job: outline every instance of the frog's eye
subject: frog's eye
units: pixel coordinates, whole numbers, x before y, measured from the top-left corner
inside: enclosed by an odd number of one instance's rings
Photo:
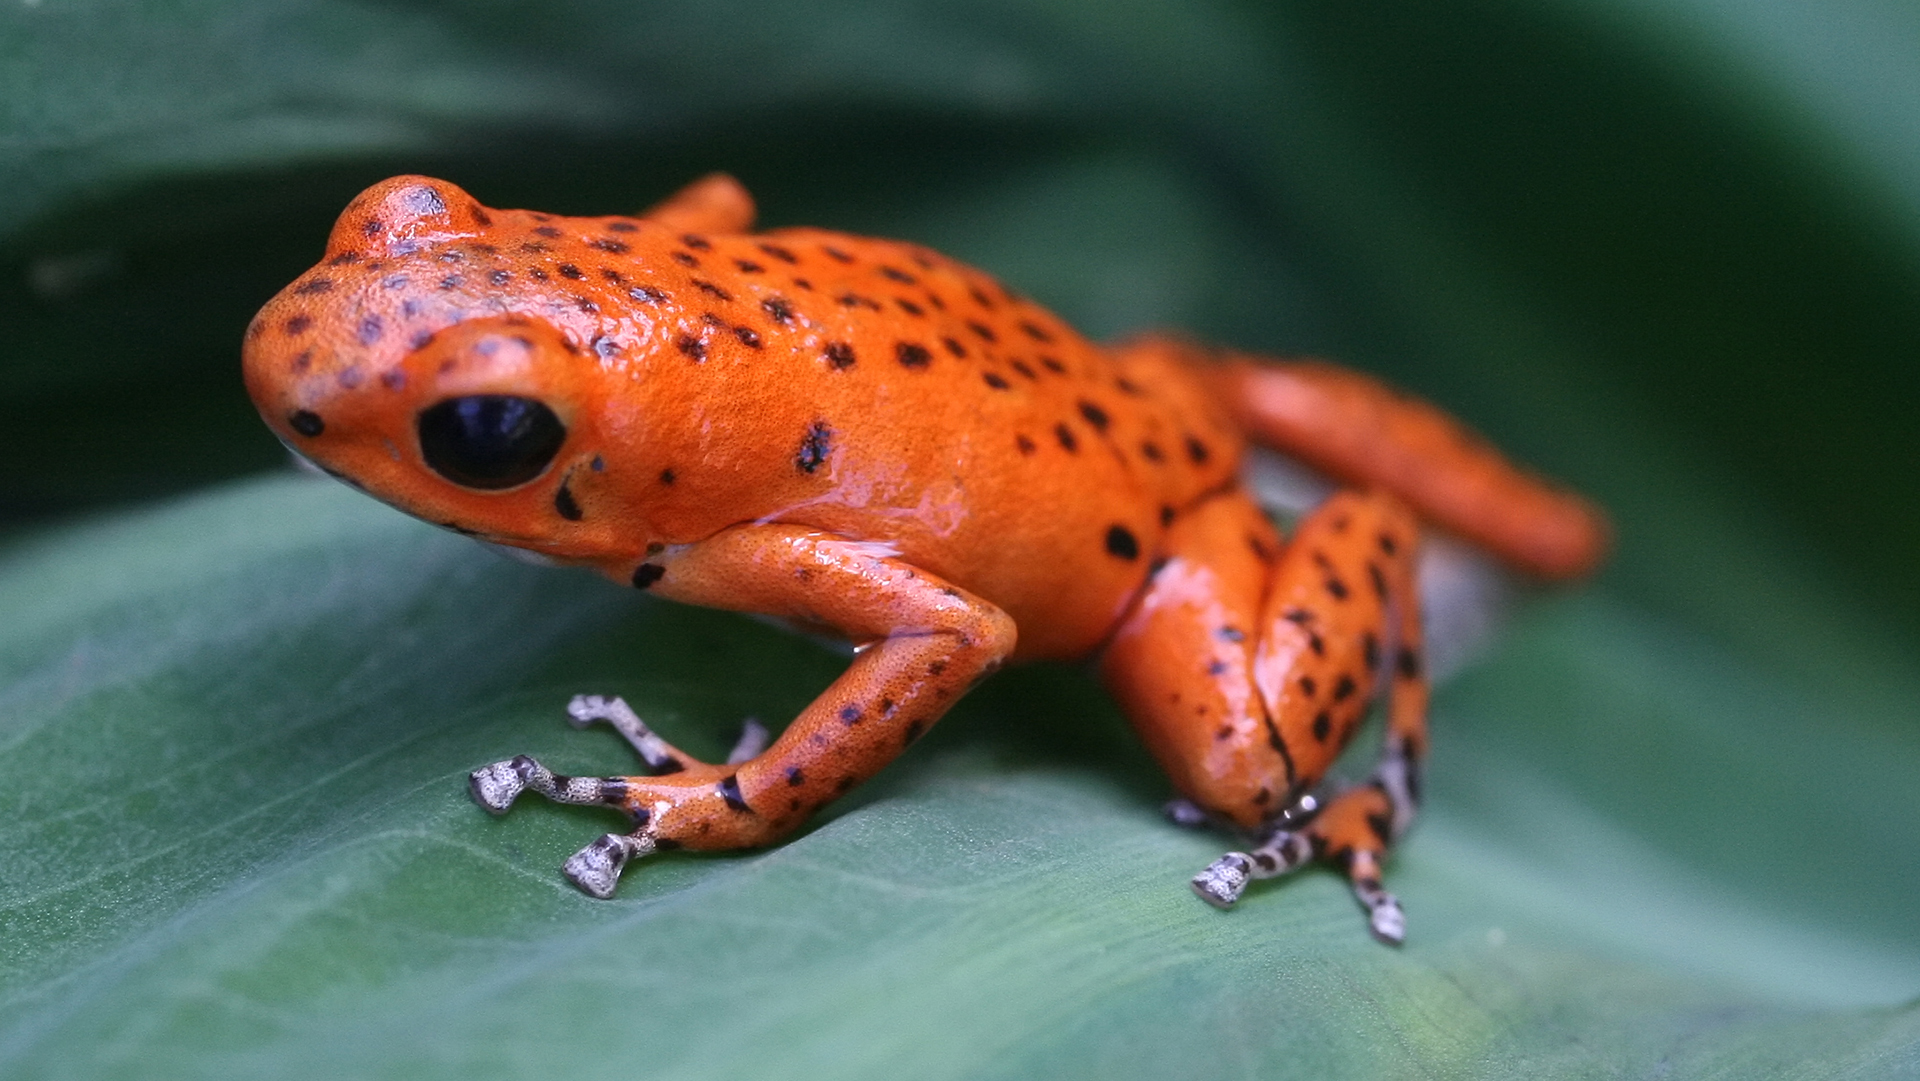
[[[473,395],[444,400],[422,411],[417,418],[418,439],[426,462],[437,474],[463,487],[486,490],[508,489],[533,479],[544,471],[558,452],[566,436],[566,428],[551,409],[535,399],[502,395]]]

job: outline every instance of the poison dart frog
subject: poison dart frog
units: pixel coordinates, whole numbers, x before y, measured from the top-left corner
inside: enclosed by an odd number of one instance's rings
[[[265,421],[294,451],[345,482],[424,520],[681,602],[769,615],[852,642],[849,667],[771,741],[753,724],[725,763],[702,762],[668,744],[619,699],[580,695],[568,705],[573,722],[614,725],[647,767],[636,776],[567,777],[521,755],[472,772],[470,794],[495,814],[528,789],[554,801],[619,809],[632,829],[600,837],[565,862],[565,874],[585,893],[608,898],[629,861],[666,848],[729,849],[770,844],[902,753],[976,683],[1008,661],[1095,658],[1102,678],[1195,816],[1242,830],[1249,841],[1191,879],[1200,898],[1225,909],[1253,881],[1323,859],[1343,871],[1381,941],[1403,940],[1402,908],[1381,885],[1381,860],[1416,815],[1428,702],[1415,574],[1423,521],[1475,542],[1519,569],[1550,580],[1582,576],[1604,556],[1609,528],[1594,505],[1518,468],[1452,418],[1367,376],[1317,361],[1261,359],[1158,334],[1100,346],[984,273],[914,244],[801,228],[752,233],[753,200],[734,179],[714,174],[637,216],[571,217],[486,207],[448,181],[403,175],[368,188],[337,219],[321,262],[271,299],[244,334],[245,382]],[[1251,439],[1336,477],[1342,487],[1283,537],[1242,485],[1239,465]],[[1388,700],[1383,749],[1366,783],[1321,792],[1323,778],[1377,696]]]

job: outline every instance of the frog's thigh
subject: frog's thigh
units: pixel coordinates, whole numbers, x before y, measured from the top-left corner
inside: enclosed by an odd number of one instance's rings
[[[1264,601],[1253,678],[1301,784],[1317,782],[1342,749],[1377,693],[1391,695],[1382,755],[1367,783],[1342,791],[1320,808],[1301,803],[1251,851],[1227,853],[1192,881],[1200,897],[1223,908],[1234,904],[1249,880],[1283,874],[1316,856],[1336,864],[1346,873],[1376,935],[1386,942],[1401,942],[1406,925],[1397,902],[1380,884],[1380,866],[1389,844],[1408,827],[1417,806],[1419,765],[1425,752],[1427,691],[1423,673],[1418,602],[1412,571],[1417,529],[1409,511],[1390,495],[1340,491],[1301,523],[1273,572]]]
[[[1591,503],[1516,466],[1459,421],[1430,404],[1405,395],[1367,375],[1320,362],[1268,362],[1245,358],[1198,368],[1242,428],[1260,441],[1318,468],[1351,486],[1390,490],[1432,521],[1472,540],[1527,571],[1557,580],[1587,574],[1604,557],[1611,533],[1604,514]]]
[[[1253,663],[1262,599],[1281,540],[1260,509],[1241,492],[1229,492],[1203,502],[1172,523],[1166,538],[1165,559],[1102,656],[1103,678],[1145,743],[1180,792],[1203,807],[1250,827],[1279,811],[1293,797],[1297,781],[1284,744],[1269,723],[1253,680]]]

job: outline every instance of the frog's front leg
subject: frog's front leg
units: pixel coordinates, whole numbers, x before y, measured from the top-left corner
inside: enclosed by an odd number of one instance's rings
[[[566,873],[581,889],[596,896],[609,896],[626,861],[659,848],[725,849],[763,845],[792,830],[814,811],[876,772],[922,734],[974,683],[1011,654],[1017,633],[1010,617],[993,605],[891,556],[889,549],[786,524],[736,526],[704,542],[666,550],[648,559],[633,576],[636,584],[678,601],[771,615],[838,633],[857,644],[856,658],[846,671],[789,725],[772,746],[742,762],[708,765],[669,747],[627,711],[621,717],[607,699],[573,711],[612,721],[659,775],[603,778],[558,778],[524,756],[475,771],[474,793],[483,805],[498,811],[523,786],[562,802],[616,806],[633,817],[632,833],[602,837],[567,862]]]

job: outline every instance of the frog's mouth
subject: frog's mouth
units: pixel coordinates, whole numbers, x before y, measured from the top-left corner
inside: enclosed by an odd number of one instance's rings
[[[288,452],[291,463],[296,470],[309,475],[320,476],[334,476],[338,479],[346,479],[332,473],[303,452],[291,442],[276,432],[276,437]]]
[[[557,567],[566,565],[550,556],[503,541],[492,539],[475,531],[452,523],[431,521],[420,519],[436,527],[474,541],[482,547],[512,561],[535,566]],[[316,477],[329,477],[412,517],[419,518],[412,511],[380,496],[343,473],[331,469],[320,463],[282,436],[278,438],[289,453],[291,463],[299,472]]]
[[[380,497],[352,478],[321,463],[277,431],[274,434],[288,452],[293,466],[299,471],[309,475],[330,477],[376,499]],[[393,505],[388,501],[383,499],[381,501]]]
[[[472,537],[481,546],[503,557],[516,562],[534,566],[547,567],[559,567],[567,565],[556,559],[539,552],[509,544],[493,541],[480,537]]]

